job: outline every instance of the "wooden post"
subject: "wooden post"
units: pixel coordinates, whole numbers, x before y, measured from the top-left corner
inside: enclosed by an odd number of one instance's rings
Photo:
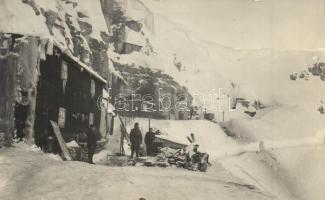
[[[120,115],[117,116],[119,117],[121,124],[121,135],[120,148],[120,152],[123,156],[125,154],[124,147],[124,138],[126,139],[129,145],[130,145],[130,141],[126,128]]]
[[[122,133],[127,140],[129,144],[130,142],[130,141],[126,128],[120,115],[117,116],[119,117],[122,127]]]
[[[148,124],[149,122],[148,127],[149,127],[148,130],[148,132],[151,126],[151,114],[149,112],[149,115]]]
[[[56,137],[58,141],[60,147],[62,151],[62,155],[64,160],[70,161],[73,160],[69,152],[65,142],[60,131],[60,129],[57,123],[53,121],[50,121],[51,124]]]
[[[123,130],[122,125],[122,123],[120,129],[121,127],[120,145],[120,153],[121,155],[125,155],[124,144],[124,134],[121,132],[123,132],[122,128]]]
[[[113,135],[114,131],[114,122],[115,116],[112,116],[111,120],[111,124],[109,132],[110,135]]]

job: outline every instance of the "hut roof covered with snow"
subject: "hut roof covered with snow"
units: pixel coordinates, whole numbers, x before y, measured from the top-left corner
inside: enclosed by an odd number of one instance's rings
[[[1,0],[0,15],[0,32],[35,36],[39,36],[42,40],[50,42],[51,44],[45,46],[56,46],[65,54],[70,57],[81,67],[98,79],[103,82],[106,81],[91,67],[94,63],[90,59],[92,52],[90,40],[95,40],[99,43],[105,43],[101,37],[102,33],[109,35],[107,26],[101,6],[100,0],[31,0],[27,1],[19,0]],[[112,74],[115,76],[118,74]]]

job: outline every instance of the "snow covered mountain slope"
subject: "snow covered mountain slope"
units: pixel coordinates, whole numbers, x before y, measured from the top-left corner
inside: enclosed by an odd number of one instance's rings
[[[174,77],[181,85],[185,85],[189,90],[191,94],[195,96],[195,103],[202,104],[212,95],[219,95],[219,89],[221,89],[233,99],[237,97],[235,93],[240,93],[240,97],[252,101],[257,99],[267,106],[292,105],[290,106],[298,105],[311,111],[319,101],[325,97],[313,88],[325,89],[325,84],[318,80],[292,82],[289,78],[290,73],[303,71],[307,65],[313,62],[312,57],[317,56],[321,57],[325,55],[325,51],[307,50],[255,49],[241,49],[229,47],[224,45],[202,39],[197,35],[198,31],[196,26],[187,27],[185,22],[183,23],[176,18],[175,10],[166,9],[165,3],[171,3],[171,2],[144,0],[143,4],[139,1],[133,0],[126,7],[131,16],[135,13],[139,16],[141,12],[144,17],[149,10],[152,15],[154,31],[143,23],[142,31],[149,40],[153,47],[153,53],[149,55],[137,52],[126,55],[118,56],[127,63],[135,63],[135,66],[143,66],[153,68],[157,68]],[[234,83],[239,91],[235,92],[230,83]],[[215,108],[208,108],[208,111],[215,112]],[[138,5],[143,5],[144,9],[139,9]],[[228,106],[224,111],[228,112]],[[135,7],[134,2],[138,2]],[[225,116],[231,116],[231,113]]]
[[[186,13],[177,13],[175,9],[168,10],[162,1],[142,0],[155,13],[156,33],[153,43],[158,52],[158,56],[162,56],[171,62],[176,53],[177,60],[181,60],[186,70],[167,69],[178,79],[183,81],[193,93],[206,93],[220,87],[231,93],[230,82],[235,83],[247,99],[257,97],[267,108],[260,110],[256,116],[252,118],[236,110],[225,113],[226,119],[230,121],[234,132],[242,136],[250,138],[250,141],[268,139],[279,140],[308,137],[322,135],[321,131],[324,129],[325,119],[317,110],[317,105],[324,97],[325,83],[318,78],[310,76],[309,80],[299,79],[293,82],[289,77],[291,73],[306,70],[308,65],[314,62],[313,57],[318,56],[322,62],[325,58],[324,49],[289,49],[269,48],[245,49],[233,47],[229,47],[214,41],[207,41],[198,37],[196,27],[192,21],[188,22],[179,20],[176,16]],[[280,170],[277,172],[287,181],[286,185],[299,197],[303,199],[322,199],[325,195],[319,186],[324,185],[323,178],[323,172],[318,170],[325,164],[322,159],[323,149],[313,148],[299,148],[270,152],[278,162]],[[193,1],[189,1],[187,7],[193,8]],[[254,178],[262,178],[262,174],[254,174]],[[211,30],[215,30],[212,22],[205,22],[211,25]],[[214,13],[203,13],[207,15]],[[209,29],[199,31],[209,31]],[[226,26],[225,30],[230,29]]]
[[[319,51],[285,51],[273,49],[249,50],[241,50],[235,49],[218,44],[196,41],[194,36],[180,29],[178,25],[170,25],[170,28],[163,31],[160,39],[159,32],[159,28],[163,27],[158,23],[156,32],[159,39],[161,48],[169,52],[169,59],[174,52],[181,58],[186,67],[186,71],[178,72],[177,71],[172,74],[182,80],[194,93],[199,91],[206,94],[221,87],[225,89],[225,91],[229,90],[229,81],[233,82],[239,85],[240,88],[248,88],[255,93],[258,98],[265,104],[273,105],[278,103],[283,104],[294,104],[306,102],[312,98],[316,101],[324,97],[315,90],[311,90],[314,88],[325,89],[325,84],[318,80],[300,83],[294,83],[289,79],[289,75],[293,72],[302,71],[309,64],[313,62],[312,57],[316,55],[321,57],[325,55],[325,52]],[[166,21],[163,17],[157,16],[156,20]],[[168,57],[167,52],[163,56]]]

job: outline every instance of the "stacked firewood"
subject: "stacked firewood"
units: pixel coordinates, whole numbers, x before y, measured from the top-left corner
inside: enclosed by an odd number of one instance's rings
[[[181,148],[176,148],[166,147],[160,148],[158,154],[154,157],[140,157],[135,160],[131,160],[130,165],[135,165],[140,166],[142,165],[150,167],[156,166],[163,167],[174,166],[194,171],[206,172],[209,164],[210,166],[209,159],[209,154],[205,153],[198,152],[198,148],[199,144],[195,143],[195,138],[193,132],[187,138],[191,144],[187,147]]]
[[[159,153],[154,157],[146,157],[138,158],[137,163],[139,163],[145,166],[149,166],[151,167],[155,166],[162,167],[166,167],[174,165],[178,167],[184,167],[185,163],[186,157],[182,149],[174,149],[167,147],[163,147],[165,148],[161,148]]]
[[[165,158],[169,164],[170,165],[174,165],[178,167],[184,167],[185,165],[186,160],[186,156],[185,152],[181,149],[173,149],[171,148],[165,147],[161,149],[160,150],[161,153],[156,156],[158,157],[160,156]]]

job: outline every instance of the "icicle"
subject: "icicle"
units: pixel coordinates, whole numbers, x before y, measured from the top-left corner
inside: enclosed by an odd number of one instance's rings
[[[39,47],[39,51],[40,59],[42,60],[46,60],[46,44],[48,43],[48,39],[41,39],[41,43]]]
[[[90,93],[92,97],[93,99],[95,95],[95,82],[92,78],[91,81],[91,89]]]
[[[51,55],[53,55],[53,51],[54,41],[52,38],[48,40],[47,45],[46,54]]]
[[[66,88],[67,80],[62,80],[63,90],[63,94],[65,94]]]
[[[65,94],[66,87],[68,76],[68,67],[66,62],[64,61],[62,61],[61,68],[61,75],[63,90],[63,94]]]

